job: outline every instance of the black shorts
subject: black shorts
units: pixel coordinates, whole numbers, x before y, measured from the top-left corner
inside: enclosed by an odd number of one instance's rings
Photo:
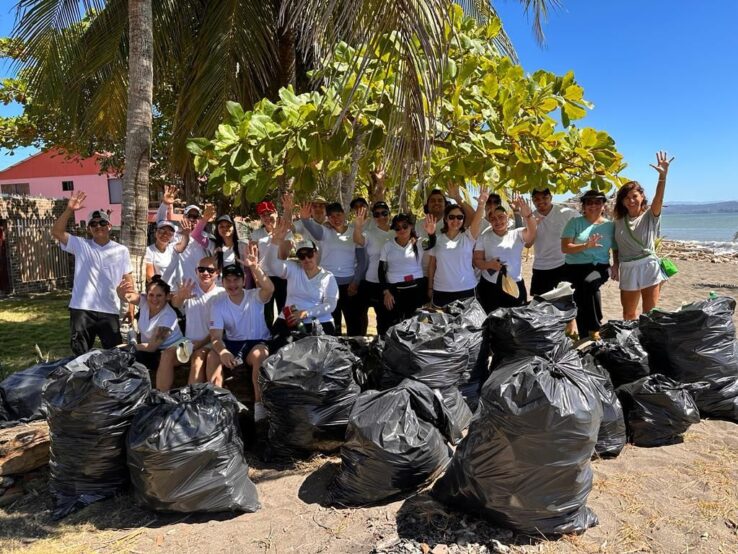
[[[246,358],[253,348],[259,345],[263,345],[269,352],[269,347],[266,340],[251,340],[239,341],[224,339],[223,341],[227,349],[236,357],[241,357],[245,363]]]
[[[565,264],[549,270],[533,269],[530,290],[531,296],[541,295],[554,289],[560,282],[569,280]]]

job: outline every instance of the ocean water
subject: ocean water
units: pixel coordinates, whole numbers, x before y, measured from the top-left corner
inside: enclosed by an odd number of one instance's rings
[[[738,251],[738,241],[733,240],[738,232],[738,213],[722,214],[671,214],[663,213],[661,220],[661,234],[663,238],[670,240],[676,240],[694,243],[719,251]]]

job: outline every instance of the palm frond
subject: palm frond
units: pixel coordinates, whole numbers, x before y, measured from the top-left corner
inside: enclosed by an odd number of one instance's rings
[[[549,10],[560,8],[562,4],[561,0],[519,0],[523,7],[526,15],[533,18],[533,27],[536,38],[540,44],[545,44],[545,35],[543,29],[543,25],[548,19]]]

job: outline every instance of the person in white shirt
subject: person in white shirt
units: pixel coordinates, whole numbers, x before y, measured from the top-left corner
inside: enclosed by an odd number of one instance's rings
[[[428,239],[428,235],[425,230],[425,225],[428,215],[432,215],[436,223],[435,234],[439,236],[444,223],[444,211],[446,207],[452,204],[446,198],[445,194],[439,189],[432,189],[428,195],[423,210],[426,216],[416,221],[415,226],[415,233],[419,238],[419,240],[423,241]],[[428,276],[428,264],[431,259],[427,255],[422,258],[424,276]]]
[[[100,338],[103,348],[112,348],[122,342],[119,317],[120,302],[115,290],[122,278],[133,284],[132,266],[128,249],[110,239],[111,225],[109,215],[104,209],[92,210],[87,221],[87,229],[92,238],[85,239],[66,233],[67,223],[76,211],[84,208],[85,192],[73,192],[64,211],[55,222],[52,228],[52,236],[59,242],[61,249],[75,256],[75,264],[72,294],[69,306],[70,316],[71,351],[78,356],[92,349],[96,337]]]
[[[341,204],[336,202],[328,205],[326,211],[328,220],[327,224],[322,226],[309,219],[310,205],[302,204],[300,211],[300,217],[303,224],[317,241],[320,249],[320,264],[334,276],[339,288],[339,301],[332,315],[335,327],[335,335],[341,335],[342,316],[346,320],[347,336],[361,336],[366,335],[368,323],[365,312],[361,312],[361,304],[358,294],[360,279],[355,270],[364,263],[365,252],[363,248],[355,244],[353,238],[353,225],[347,224],[345,214]]]
[[[212,346],[207,358],[207,375],[209,382],[222,387],[223,379],[223,366],[232,369],[243,363],[250,367],[254,394],[255,407],[254,412],[256,422],[267,416],[261,400],[261,392],[258,380],[261,363],[269,356],[268,342],[270,335],[264,316],[264,305],[271,300],[274,288],[271,281],[259,265],[257,248],[249,248],[250,252],[242,261],[244,267],[250,270],[256,281],[257,288],[248,290],[244,289],[244,270],[238,265],[229,265],[222,269],[222,281],[225,292],[213,302],[210,312],[210,334]]]
[[[156,225],[155,242],[147,247],[144,257],[147,282],[155,275],[160,275],[175,291],[182,278],[179,255],[186,249],[190,239],[191,224],[185,219],[181,221],[180,232],[180,239],[176,244],[171,241],[176,231],[176,225],[172,222],[167,220],[159,221]]]
[[[325,334],[335,335],[332,313],[335,311],[339,296],[339,289],[334,276],[318,265],[318,253],[313,241],[302,241],[295,246],[298,262],[282,260],[278,258],[279,247],[289,229],[289,211],[287,211],[275,230],[267,256],[267,266],[287,280],[287,294],[286,305],[289,309],[289,316],[281,312],[272,330],[279,345],[285,344],[292,331],[301,324],[309,328],[315,321],[321,325]]]
[[[156,274],[147,284],[145,299],[141,300],[142,295],[134,290],[133,284],[125,280],[120,283],[117,289],[119,297],[127,301],[131,304],[139,306],[138,323],[140,339],[135,345],[136,351],[136,360],[144,365],[149,369],[156,371],[156,389],[164,392],[169,390],[172,386],[174,377],[174,369],[177,359],[177,348],[184,339],[179,326],[176,311],[168,304],[171,291],[169,284]]]
[[[468,230],[465,227],[465,213],[461,206],[454,204],[447,206],[444,211],[444,225],[434,247],[430,252],[428,271],[428,291],[434,306],[443,307],[456,300],[474,297],[477,281],[472,262],[474,245],[479,234],[488,195],[486,189],[482,188],[478,200],[478,205]]]
[[[547,188],[533,191],[531,197],[536,210],[533,214],[537,221],[537,231],[534,252],[534,257],[530,290],[531,295],[541,295],[554,289],[561,281],[568,281],[565,264],[565,256],[561,248],[561,235],[568,221],[579,216],[578,212],[572,209],[553,204],[550,190]]]
[[[210,312],[213,302],[224,293],[224,288],[216,284],[218,273],[216,260],[212,257],[205,257],[200,260],[196,269],[197,275],[197,282],[186,278],[171,299],[172,306],[183,311],[186,318],[185,337],[191,341],[193,351],[190,358],[190,368],[189,383],[206,382],[205,365],[210,348]]]
[[[377,335],[383,335],[390,326],[390,313],[385,307],[383,299],[383,287],[379,279],[378,272],[380,260],[380,254],[385,243],[393,238],[394,234],[390,226],[390,212],[389,207],[384,201],[377,201],[372,207],[371,213],[374,224],[367,228],[367,209],[360,207],[357,211],[354,223],[353,239],[355,244],[364,247],[365,255],[365,262],[357,271],[361,279],[359,291],[359,298],[362,302],[362,311],[366,312],[370,306],[375,310]]]
[[[522,274],[522,253],[524,247],[530,247],[536,239],[536,222],[530,208],[524,200],[519,196],[510,204],[520,212],[526,223],[525,228],[510,229],[509,225],[511,218],[505,208],[487,202],[486,213],[487,222],[491,225],[490,230],[479,235],[474,251],[474,265],[482,271],[480,281],[477,287],[477,298],[487,313],[501,307],[523,306],[527,301],[527,293]],[[503,289],[503,279],[506,275],[516,282],[517,294],[513,295]]]
[[[328,203],[326,199],[322,196],[317,196],[309,203],[310,207],[310,219],[321,226],[326,223],[326,207]],[[313,237],[300,219],[299,219],[293,224],[294,231],[302,236],[304,240],[318,241]]]
[[[436,237],[435,233],[436,223],[433,214],[428,214],[425,219],[425,230],[428,237],[427,244],[418,245],[419,240],[414,229],[414,217],[407,213],[400,213],[393,218],[391,227],[396,235],[383,244],[379,257],[378,276],[382,290],[382,301],[388,313],[389,325],[393,325],[412,316],[427,300],[427,281],[423,274],[422,259],[426,250],[430,250],[435,244]]]

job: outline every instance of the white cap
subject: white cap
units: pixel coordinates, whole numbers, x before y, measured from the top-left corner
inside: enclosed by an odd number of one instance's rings
[[[202,210],[196,205],[189,205],[184,208],[183,214],[184,213],[185,215],[190,212],[188,211],[195,210],[200,214],[202,214]]]
[[[313,241],[309,240],[300,240],[295,246],[295,252],[299,252],[302,249],[310,249],[317,250],[317,247]]]

